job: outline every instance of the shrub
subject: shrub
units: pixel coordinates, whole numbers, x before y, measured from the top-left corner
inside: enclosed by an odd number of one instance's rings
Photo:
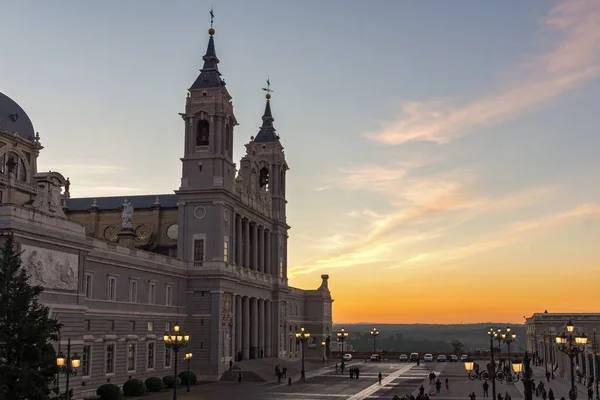
[[[103,384],[97,388],[96,394],[99,395],[102,400],[119,400],[121,392],[120,388],[114,384]]]
[[[181,380],[182,385],[187,385],[188,383],[188,376],[190,385],[193,385],[197,384],[197,377],[195,373],[191,371],[188,374],[188,371],[182,371],[178,376]]]
[[[173,375],[170,375],[163,377],[163,382],[166,388],[173,388],[174,386],[174,379]],[[177,386],[180,386],[181,384],[181,378],[177,377]]]
[[[146,386],[144,382],[138,379],[129,379],[124,383],[123,388],[123,394],[127,396],[140,396],[146,392]]]
[[[145,384],[148,391],[153,392],[159,392],[163,390],[165,386],[162,379],[161,379],[157,377],[151,377],[146,379]]]

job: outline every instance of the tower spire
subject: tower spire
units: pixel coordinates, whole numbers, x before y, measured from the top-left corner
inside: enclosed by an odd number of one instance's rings
[[[214,12],[211,5],[210,16],[211,27],[208,31],[209,35],[209,40],[206,52],[203,57],[204,65],[200,71],[201,73],[190,88],[191,89],[219,88],[220,87],[224,89],[225,83],[221,76],[218,66],[219,60],[216,54],[214,39],[215,29],[213,28],[214,20]]]
[[[278,141],[279,137],[276,133],[275,129],[273,125],[274,119],[272,115],[270,101],[271,97],[271,93],[274,92],[270,87],[271,85],[269,77],[266,82],[268,87],[261,89],[267,92],[265,96],[266,100],[265,110],[262,119],[263,122],[259,132],[256,136],[254,140],[256,142],[271,142]]]

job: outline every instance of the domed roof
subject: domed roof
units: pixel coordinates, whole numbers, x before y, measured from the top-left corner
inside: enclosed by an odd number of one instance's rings
[[[3,130],[13,133],[17,133],[22,138],[30,140],[35,140],[35,134],[32,123],[25,111],[15,102],[11,98],[0,92],[0,131]]]

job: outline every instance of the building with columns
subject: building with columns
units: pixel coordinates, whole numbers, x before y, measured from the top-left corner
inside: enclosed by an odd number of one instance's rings
[[[587,378],[592,377],[597,380],[600,376],[600,359],[598,355],[598,349],[595,345],[596,330],[600,330],[600,314],[564,313],[536,313],[526,319],[527,350],[535,354],[550,365],[554,365],[556,375],[569,379],[571,375],[569,357],[557,349],[556,336],[566,332],[566,325],[570,320],[574,326],[574,334],[586,333],[588,339],[584,352],[579,354],[575,360],[575,364],[583,376]]]
[[[286,185],[287,164],[284,149],[276,131],[268,91],[261,128],[246,145],[246,153],[237,165],[232,158],[236,121],[231,96],[219,71],[213,31],[211,27],[203,66],[189,90],[182,116],[184,133],[181,182],[175,193],[120,197],[72,198],[70,194],[71,182],[58,172],[37,172],[37,157],[43,148],[28,116],[16,102],[0,92],[0,234],[13,233],[25,267],[30,272],[32,283],[44,286],[42,300],[64,325],[58,347],[65,351],[67,339],[71,339],[72,349],[82,357],[81,372],[70,381],[77,398],[94,393],[97,386],[108,382],[121,384],[131,377],[142,379],[172,374],[175,360],[162,341],[163,333],[178,323],[191,337],[187,351],[194,353],[190,367],[202,379],[218,379],[233,361],[274,357],[297,360],[301,353],[294,334],[302,327],[311,333],[306,356],[320,359],[323,351],[328,351],[332,322],[332,301],[326,274],[313,291],[289,287],[287,253],[288,235]]]

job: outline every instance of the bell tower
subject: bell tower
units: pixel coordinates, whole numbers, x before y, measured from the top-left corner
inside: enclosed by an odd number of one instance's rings
[[[267,87],[263,89],[267,92],[265,109],[262,119],[262,124],[256,136],[251,138],[250,142],[246,144],[246,155],[241,159],[239,172],[235,184],[236,192],[240,197],[257,198],[259,204],[265,204],[268,209],[268,214],[272,223],[271,247],[274,251],[271,256],[271,271],[277,271],[277,275],[282,278],[287,279],[287,248],[288,228],[286,217],[286,174],[289,168],[285,158],[285,152],[273,124],[274,120],[271,109],[271,95],[270,80],[267,80]]]
[[[235,166],[232,160],[233,148],[233,129],[237,122],[233,111],[232,98],[226,89],[226,85],[218,68],[219,60],[216,54],[214,38],[215,32],[212,26],[213,21],[211,13],[211,27],[208,31],[209,35],[208,47],[203,58],[204,63],[199,75],[190,88],[186,100],[185,113],[180,114],[185,122],[185,140],[180,191],[190,192],[221,188],[232,192],[235,174]]]

